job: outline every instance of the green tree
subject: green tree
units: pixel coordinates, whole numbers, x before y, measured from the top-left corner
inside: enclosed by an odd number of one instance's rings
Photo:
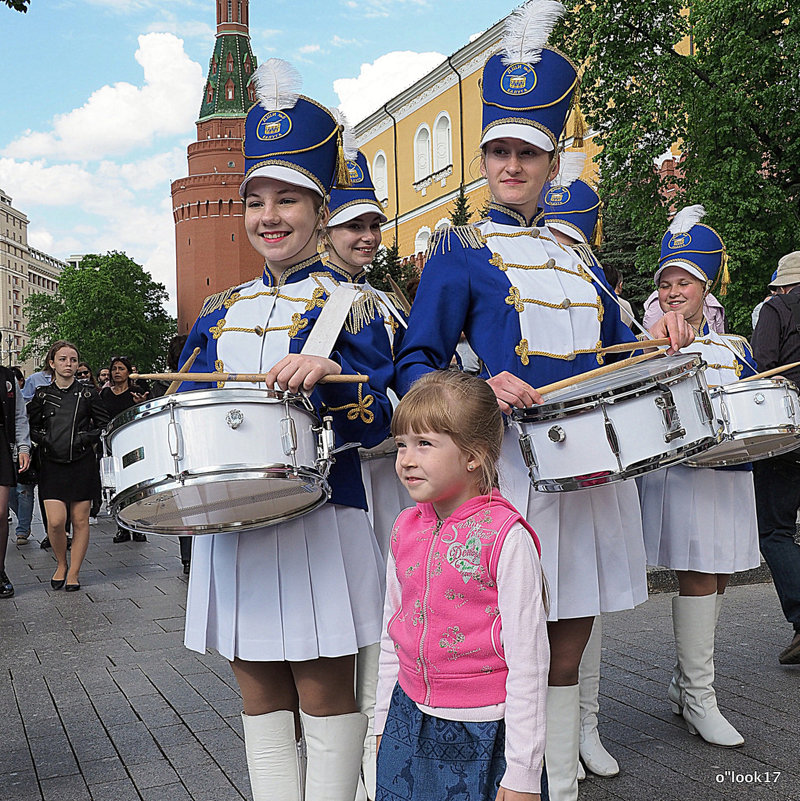
[[[168,316],[163,305],[168,295],[163,284],[155,282],[142,267],[122,253],[111,252],[105,255],[86,255],[77,267],[69,266],[62,271],[57,292],[53,295],[35,294],[27,299],[24,308],[30,340],[21,354],[22,360],[34,356],[37,361],[42,361],[51,343],[60,338],[73,341],[80,350],[82,357],[96,368],[107,363],[112,355],[126,355],[141,371],[149,371],[164,364],[169,340],[176,330],[176,321]]]
[[[30,3],[30,0],[2,0],[2,2],[12,9],[24,13],[26,13],[28,9],[27,8]]]
[[[744,5],[738,0],[607,0],[603,3],[568,0],[571,11],[552,40],[584,66],[582,106],[602,148],[598,158],[608,205],[617,219],[649,246],[637,247],[636,268],[651,276],[655,268],[654,254],[674,210],[690,203],[702,203],[708,212],[705,221],[722,235],[729,253],[732,284],[725,302],[729,325],[739,333],[750,334],[749,311],[763,297],[765,287],[780,255],[800,247],[800,70],[800,17],[785,0],[758,0]],[[683,155],[676,176],[659,175],[654,165],[677,142]]]
[[[465,194],[463,183],[459,189],[459,193],[456,198],[450,216],[450,221],[453,226],[467,225],[472,215],[468,200]]]
[[[399,245],[395,239],[392,244],[379,250],[368,270],[368,281],[374,287],[389,292],[394,291],[389,279],[389,275],[400,288],[405,291],[406,283],[417,274],[414,263],[410,261],[403,265],[399,256]]]

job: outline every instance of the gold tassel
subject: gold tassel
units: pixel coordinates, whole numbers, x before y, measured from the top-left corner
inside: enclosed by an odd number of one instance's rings
[[[349,172],[346,161],[343,144],[343,127],[339,125],[337,135],[337,180],[336,182],[339,187],[351,187],[351,182]]]
[[[584,146],[584,139],[588,132],[588,127],[580,106],[580,87],[576,91],[572,111],[572,137],[573,135],[572,147],[581,148]]]
[[[728,287],[730,285],[729,260],[727,252],[723,247],[722,261],[719,278],[719,295],[724,297],[727,293]]]
[[[602,201],[598,210],[598,216],[596,224],[592,234],[592,236],[590,244],[597,249],[601,249],[603,241],[603,224],[602,213],[603,205]]]

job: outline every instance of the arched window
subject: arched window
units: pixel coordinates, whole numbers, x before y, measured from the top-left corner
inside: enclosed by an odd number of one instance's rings
[[[254,86],[253,84],[249,84],[247,88],[249,100],[252,102],[255,102],[255,91]]]
[[[246,54],[243,65],[245,74],[250,75],[252,70],[250,58],[249,54]]]
[[[234,100],[235,85],[232,79],[229,79],[226,84],[226,100],[230,101]]]
[[[386,157],[383,151],[378,151],[374,158],[372,168],[372,177],[375,188],[377,199],[382,202],[388,199],[388,185],[387,164]]]
[[[452,164],[451,127],[451,122],[447,112],[442,112],[437,118],[434,124],[433,172],[437,172]]]
[[[214,94],[212,85],[209,82],[207,89],[207,102],[210,103],[214,100],[213,99]]]
[[[229,73],[233,71],[234,65],[234,59],[232,53],[229,53],[227,57],[226,64],[226,68]]]
[[[431,142],[430,131],[427,125],[422,124],[418,129],[415,135],[414,142],[414,179],[416,183],[427,177],[431,174]]]
[[[449,218],[442,218],[438,220],[435,226],[435,230],[439,230],[441,228],[449,226],[451,222]]]
[[[430,228],[424,226],[417,232],[414,243],[415,253],[424,253],[427,249],[428,243],[431,233]]]

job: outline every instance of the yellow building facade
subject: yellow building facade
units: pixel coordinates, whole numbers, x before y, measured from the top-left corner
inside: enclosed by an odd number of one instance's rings
[[[383,227],[384,245],[397,240],[401,259],[425,252],[430,235],[437,228],[448,223],[462,184],[475,221],[488,199],[488,188],[480,173],[481,100],[479,82],[485,61],[499,48],[505,17],[477,38],[454,53],[410,87],[391,99],[355,127],[357,142],[368,161],[378,197],[389,220]],[[596,166],[592,159],[597,151],[590,133],[582,150],[587,156],[583,178],[596,184]]]

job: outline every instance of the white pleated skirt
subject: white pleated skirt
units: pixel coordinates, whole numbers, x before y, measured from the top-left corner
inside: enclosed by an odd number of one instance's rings
[[[360,648],[380,641],[385,580],[383,561],[365,511],[329,503],[298,519],[247,532],[194,537],[186,615],[185,646],[200,653],[212,648],[231,661],[235,657],[248,661],[302,661],[353,654]]]
[[[397,476],[395,469],[395,455],[388,454],[384,456],[361,460],[362,478],[368,502],[368,515],[373,528],[378,545],[385,562],[389,553],[391,532],[397,517],[402,510],[415,505]]]
[[[647,474],[638,479],[642,510],[645,544],[648,564],[679,570],[728,574],[757,567],[760,563],[752,472],[694,468],[678,465]]]
[[[630,480],[572,492],[542,493],[534,490],[521,454],[517,432],[511,427],[506,432],[500,466],[500,490],[527,519],[539,537],[542,551],[541,559],[550,594],[550,620],[570,619],[633,608],[647,599],[646,567],[639,502],[635,483]]]

